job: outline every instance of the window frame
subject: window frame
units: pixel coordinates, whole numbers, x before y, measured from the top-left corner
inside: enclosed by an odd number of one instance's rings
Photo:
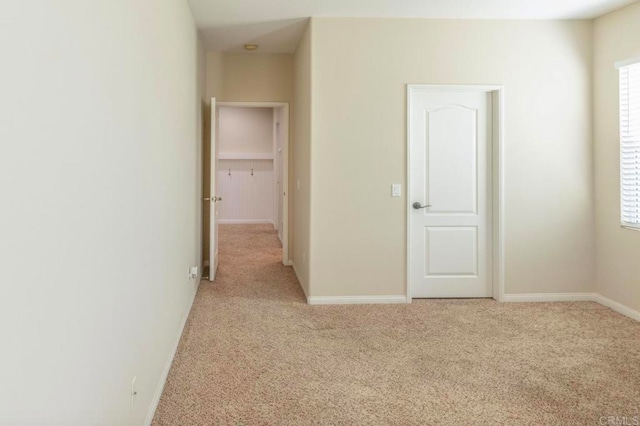
[[[616,63],[615,67],[618,71],[618,86],[619,90],[618,103],[618,109],[619,119],[618,123],[619,151],[619,175],[620,179],[619,188],[620,204],[619,202],[620,211],[619,220],[622,228],[636,231],[640,231],[640,220],[636,223],[625,222],[623,216],[624,212],[623,187],[623,151],[624,147],[622,121],[622,100],[623,94],[621,89],[622,83],[622,77],[621,72],[623,68],[634,66],[640,66],[640,57],[621,61]],[[637,113],[640,120],[640,109],[639,107]]]

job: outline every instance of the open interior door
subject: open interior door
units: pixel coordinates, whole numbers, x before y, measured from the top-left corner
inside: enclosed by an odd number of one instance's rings
[[[210,212],[210,256],[209,263],[210,267],[209,276],[209,281],[214,281],[218,265],[218,208],[219,202],[223,200],[217,197],[217,159],[218,155],[217,142],[217,123],[218,119],[216,103],[216,98],[211,98],[211,117],[210,121],[211,125],[211,137],[210,162],[211,166],[210,179],[210,201],[211,205]]]

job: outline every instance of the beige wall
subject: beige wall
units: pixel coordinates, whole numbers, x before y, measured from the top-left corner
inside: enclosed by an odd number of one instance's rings
[[[207,52],[207,98],[216,97],[218,102],[224,101],[241,102],[291,102],[293,95],[293,55],[285,54],[234,53]]]
[[[206,96],[208,103],[212,97],[217,97],[219,102],[223,97],[223,76],[224,66],[223,68],[225,54],[221,52],[206,52]]]
[[[406,291],[406,198],[390,198],[390,184],[401,182],[406,190],[406,84],[504,84],[506,97],[506,293],[582,292],[594,290],[594,260],[591,122],[591,21],[463,21],[449,20],[312,18],[313,81],[312,102],[311,185],[310,287],[312,296],[369,295],[403,295]]]
[[[209,101],[214,96],[218,102],[290,102],[290,112],[293,108],[293,55],[287,54],[233,53],[207,52],[207,73],[206,96]],[[203,165],[204,169],[203,194],[210,195],[210,136],[208,131],[205,138]],[[209,257],[209,203],[203,203],[203,257],[206,261]],[[293,245],[293,205],[295,193],[290,190],[289,211],[289,238],[290,252]],[[293,153],[295,149],[293,138],[291,137],[289,171],[293,170]],[[293,174],[290,173],[289,187],[293,189]],[[211,125],[207,120],[207,129]]]
[[[3,2],[0,17],[0,94],[0,195],[0,294],[0,425],[142,425],[150,412],[165,368],[170,360],[199,281],[186,279],[188,268],[200,262],[201,96],[204,56],[187,2],[171,0],[133,2],[129,0],[63,0],[54,2]],[[131,382],[136,375],[138,395],[132,407]]]
[[[310,23],[298,46],[294,59],[295,109],[293,113],[293,121],[295,148],[293,158],[293,184],[290,188],[295,192],[294,203],[294,241],[293,260],[297,275],[306,294],[310,295],[309,282],[310,236],[310,223],[311,211],[310,207],[311,133],[311,112],[312,78],[313,74],[312,63],[311,25]],[[299,181],[301,187],[297,187]]]
[[[234,107],[223,106],[219,108],[219,122],[218,147],[219,153],[267,153],[272,154],[274,150],[274,112],[273,108],[256,108]]]
[[[640,57],[640,4],[634,4],[595,20],[594,41],[595,45],[594,66],[595,170],[595,183],[597,207],[597,291],[604,296],[626,305],[636,310],[640,310],[640,232],[620,228],[619,161],[618,71],[613,67],[616,61]]]

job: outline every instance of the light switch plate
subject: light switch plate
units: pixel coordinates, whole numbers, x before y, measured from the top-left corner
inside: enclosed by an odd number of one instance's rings
[[[401,197],[402,193],[401,188],[401,184],[392,184],[392,197]]]

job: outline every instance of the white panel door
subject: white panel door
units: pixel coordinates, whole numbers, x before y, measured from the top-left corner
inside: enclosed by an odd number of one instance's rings
[[[413,298],[457,298],[488,297],[492,296],[491,165],[492,99],[488,92],[442,91],[414,89],[410,93],[409,130],[410,193],[408,197],[410,213],[409,257],[411,294]]]
[[[218,116],[216,104],[216,98],[211,98],[210,136],[211,143],[210,156],[211,171],[210,176],[210,197],[206,198],[211,204],[210,213],[210,239],[209,280],[214,281],[218,265],[218,220],[219,202],[223,200],[217,196],[217,159],[218,155],[217,140],[217,127]]]

